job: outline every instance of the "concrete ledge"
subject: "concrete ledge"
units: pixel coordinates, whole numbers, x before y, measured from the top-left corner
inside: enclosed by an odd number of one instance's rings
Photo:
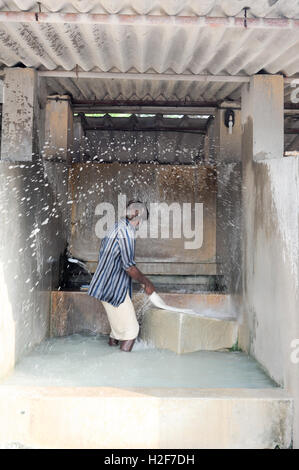
[[[88,296],[86,292],[74,291],[65,291],[57,290],[51,292],[50,337],[56,337],[70,335],[76,333],[86,332],[108,334],[110,333],[110,328],[106,313],[100,301],[92,297]],[[173,293],[161,293],[160,295],[166,303],[182,307],[195,308],[201,307],[216,311],[220,314],[223,312],[230,313],[232,308],[230,296],[222,294],[203,294],[193,293],[189,294]],[[133,296],[133,302],[137,313],[140,306],[147,300],[147,296],[143,293],[135,293]]]
[[[238,334],[238,324],[234,321],[221,320],[192,315],[153,308],[147,311],[143,319],[141,327],[141,338],[145,341],[160,349],[169,349],[179,354],[202,350],[208,350],[213,351],[230,348],[237,342]]]
[[[21,446],[39,448],[102,448],[106,449],[121,448],[225,448],[229,449],[246,448],[289,448],[292,440],[292,400],[280,389],[178,389],[156,388],[124,389],[100,387],[85,388],[0,386],[0,447],[5,448],[17,443]]]
[[[108,334],[110,333],[110,327],[106,313],[100,301],[88,295],[84,292],[76,291],[51,291],[50,333],[50,337],[57,337],[69,335],[80,332],[86,332]]]
[[[207,275],[205,276],[215,275],[219,274],[220,268],[219,263],[206,261],[208,262],[190,263],[160,262],[156,262],[138,261],[138,258],[136,261],[137,266],[144,274],[149,275],[186,275],[184,276],[193,275]],[[95,272],[98,262],[97,260],[87,262],[87,265],[91,272]]]

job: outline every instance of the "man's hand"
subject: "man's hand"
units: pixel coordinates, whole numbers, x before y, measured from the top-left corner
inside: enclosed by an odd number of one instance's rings
[[[145,292],[147,295],[151,295],[155,290],[154,286],[151,282],[151,281],[147,279],[148,282],[144,285],[145,291]]]
[[[145,289],[145,291],[147,295],[151,295],[155,290],[154,286],[148,278],[135,266],[131,266],[127,271],[131,278],[135,280],[141,284]]]

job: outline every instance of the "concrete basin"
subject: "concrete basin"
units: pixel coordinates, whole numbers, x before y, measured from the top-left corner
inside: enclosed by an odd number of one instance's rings
[[[215,351],[223,349],[231,348],[236,344],[238,337],[238,322],[231,320],[225,320],[213,318],[203,317],[199,315],[192,315],[155,308],[151,308],[145,313],[141,327],[141,338],[148,343],[158,348],[171,350],[179,354],[192,352],[200,350]]]

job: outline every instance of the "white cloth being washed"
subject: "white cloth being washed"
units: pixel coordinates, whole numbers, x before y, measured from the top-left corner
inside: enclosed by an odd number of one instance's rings
[[[194,310],[190,309],[175,307],[170,306],[166,304],[160,296],[155,292],[153,292],[149,297],[149,298],[153,304],[155,306],[158,308],[167,310],[177,312],[192,314],[196,314],[196,312]]]

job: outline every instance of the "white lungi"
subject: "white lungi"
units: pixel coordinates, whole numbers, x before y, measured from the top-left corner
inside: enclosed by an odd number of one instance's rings
[[[131,340],[137,338],[139,331],[139,325],[136,316],[135,310],[128,292],[123,303],[116,307],[104,301],[101,301],[104,307],[107,314],[111,329],[110,337],[119,340]]]

